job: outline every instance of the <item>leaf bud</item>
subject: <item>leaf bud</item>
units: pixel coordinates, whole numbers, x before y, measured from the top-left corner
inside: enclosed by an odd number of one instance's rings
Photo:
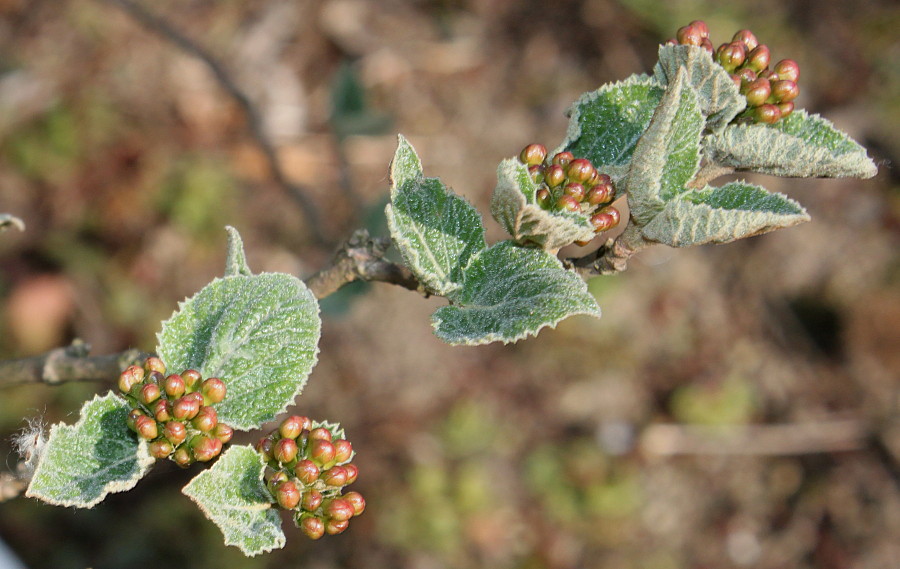
[[[776,80],[771,83],[771,102],[776,103],[785,103],[793,101],[799,94],[799,86],[794,81],[788,80]]]
[[[187,467],[195,461],[186,447],[182,447],[177,449],[176,449],[171,458],[177,465],[183,468]]]
[[[234,429],[230,426],[226,424],[222,423],[218,423],[212,431],[212,435],[214,436],[224,444],[229,442],[232,438],[234,433]]]
[[[580,212],[581,210],[580,202],[571,196],[567,195],[561,195],[555,203],[556,208],[561,211]]]
[[[295,476],[304,484],[308,486],[313,484],[319,478],[320,470],[318,466],[310,459],[301,459],[295,464],[293,471]]]
[[[184,441],[187,435],[187,431],[185,426],[183,423],[176,421],[168,421],[163,427],[163,434],[164,438],[177,447],[179,445]]]
[[[346,464],[342,466],[347,472],[347,480],[345,485],[349,485],[356,481],[358,474],[358,470],[357,466],[351,463]]]
[[[703,37],[700,29],[690,24],[689,24],[678,29],[676,33],[676,38],[681,45],[689,45],[700,46],[702,42]]]
[[[172,416],[177,420],[184,421],[193,419],[199,412],[201,405],[196,398],[190,397],[190,394],[189,394],[175,400],[172,407]]]
[[[145,360],[144,365],[144,369],[148,372],[155,371],[161,374],[165,374],[166,370],[166,366],[161,359],[155,356],[150,356]]]
[[[204,435],[197,435],[192,438],[189,444],[194,458],[198,461],[203,462],[207,462],[218,456],[222,449],[222,443],[217,439]]]
[[[799,65],[796,61],[789,59],[783,59],[776,64],[773,69],[774,73],[778,76],[779,79],[792,81],[796,83],[799,79],[800,73]]]
[[[781,118],[781,113],[779,107],[773,104],[764,104],[753,109],[752,116],[757,122],[767,124],[773,124]]]
[[[580,202],[584,200],[586,193],[586,191],[583,185],[575,182],[569,182],[563,189],[563,194],[571,197]]]
[[[354,516],[354,510],[351,504],[347,501],[341,498],[334,498],[324,503],[323,512],[326,517],[331,520],[342,521],[348,520]]]
[[[172,404],[170,400],[160,398],[151,406],[151,410],[155,419],[160,423],[166,423],[172,419]]]
[[[352,445],[350,442],[344,439],[339,439],[333,442],[335,449],[335,455],[334,459],[337,464],[341,464],[350,460],[353,454]]]
[[[544,182],[551,188],[555,188],[559,186],[564,182],[566,177],[565,172],[562,166],[557,164],[555,164],[546,168],[544,172]]]
[[[325,529],[325,524],[320,518],[313,516],[304,516],[301,517],[298,525],[304,534],[311,539],[316,540],[320,539],[324,535]]]
[[[354,511],[354,516],[358,516],[365,510],[366,502],[363,496],[358,492],[352,491],[342,495],[342,498],[350,504]]]
[[[317,510],[324,500],[322,493],[313,489],[311,489],[304,493],[301,499],[301,508],[307,511],[313,512],[313,511]]]
[[[300,503],[301,495],[300,491],[294,482],[290,480],[283,482],[277,486],[274,493],[277,503],[283,508],[287,510],[292,510]]]
[[[771,84],[768,79],[760,78],[748,84],[744,94],[748,105],[752,107],[757,107],[765,103],[771,94]]]
[[[543,209],[550,209],[552,197],[550,191],[546,188],[541,188],[537,190],[535,195],[537,204]]]
[[[329,441],[318,439],[312,439],[308,448],[308,458],[321,467],[321,466],[334,460],[335,452],[334,445]]]
[[[567,179],[571,182],[575,182],[581,184],[585,183],[593,177],[596,172],[594,167],[588,159],[579,158],[571,161],[566,168]]]
[[[282,464],[286,464],[292,462],[297,457],[298,451],[298,445],[294,439],[286,438],[282,438],[275,442],[272,453],[273,457]]]
[[[167,396],[171,399],[176,399],[185,394],[186,386],[184,379],[179,374],[171,374],[165,378],[164,385],[164,389]]]
[[[325,533],[332,535],[336,535],[341,533],[346,530],[349,525],[349,520],[338,521],[333,519],[330,519],[325,522]]]
[[[520,153],[519,158],[521,162],[530,166],[542,164],[547,155],[547,150],[545,146],[536,143],[534,144],[530,144],[523,149]]]
[[[145,415],[135,418],[135,432],[142,438],[149,440],[155,439],[159,435],[159,430],[155,420]]]
[[[205,405],[210,405],[218,403],[224,400],[226,393],[226,388],[225,384],[221,379],[215,378],[207,378],[202,384],[202,389],[203,401]]]
[[[201,432],[208,433],[216,427],[218,422],[216,409],[210,406],[202,406],[196,416],[192,420],[192,425]]]
[[[740,42],[733,42],[729,44],[722,44],[718,49],[716,53],[716,58],[719,64],[730,73],[733,72],[743,64],[747,55],[747,50],[745,45]]]
[[[169,441],[162,439],[152,441],[149,445],[149,452],[152,457],[159,459],[166,458],[175,451],[174,446]]]
[[[133,364],[120,373],[118,383],[118,387],[121,392],[128,394],[133,386],[141,382],[144,376],[144,369]]]
[[[758,40],[754,34],[750,30],[742,29],[735,33],[732,39],[733,42],[740,42],[744,44],[748,52],[756,48],[759,44]]]
[[[199,371],[193,369],[189,369],[183,371],[181,375],[185,383],[187,391],[194,391],[201,380],[202,376]]]
[[[347,472],[343,466],[334,466],[326,470],[321,473],[320,478],[327,486],[338,487],[344,486],[347,482]]]
[[[566,151],[555,154],[551,161],[552,165],[557,165],[563,167],[563,168],[567,165],[574,159],[574,155],[571,152]]]
[[[761,72],[768,67],[770,60],[770,53],[769,48],[765,45],[758,45],[750,51],[744,64],[747,67],[759,72]]]
[[[308,417],[293,415],[283,420],[279,426],[278,431],[282,438],[296,439],[304,429],[308,429],[311,428],[312,422]]]

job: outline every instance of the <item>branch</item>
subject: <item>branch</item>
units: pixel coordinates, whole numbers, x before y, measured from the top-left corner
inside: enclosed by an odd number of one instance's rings
[[[579,258],[570,258],[563,261],[566,266],[573,269],[583,277],[614,274],[626,270],[629,258],[641,250],[655,244],[643,238],[640,231],[631,219],[625,229],[615,240],[610,240],[594,252]]]
[[[345,285],[358,280],[384,282],[401,286],[407,289],[424,293],[423,287],[407,267],[385,260],[384,255],[390,245],[390,238],[371,238],[365,229],[357,231],[342,245],[333,258],[332,265],[318,272],[307,279],[306,284],[316,297],[320,299],[329,296]]]
[[[182,33],[165,20],[153,14],[131,0],[102,0],[119,7],[145,28],[178,47],[187,54],[196,58],[206,66],[220,85],[242,110],[246,118],[248,129],[264,156],[271,175],[275,182],[295,200],[302,211],[313,238],[319,246],[328,242],[321,224],[319,212],[309,197],[305,189],[288,180],[273,144],[266,135],[260,113],[243,90],[237,84],[228,72],[212,54]]]
[[[134,349],[115,354],[96,356],[88,356],[90,346],[76,339],[70,346],[54,349],[46,353],[26,358],[12,360],[0,361],[0,388],[31,383],[43,383],[54,385],[70,381],[111,381],[118,377],[122,369],[146,356],[146,354]]]

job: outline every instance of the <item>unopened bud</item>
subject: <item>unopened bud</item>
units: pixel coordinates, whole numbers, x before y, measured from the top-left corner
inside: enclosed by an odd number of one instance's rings
[[[186,447],[181,447],[176,449],[171,458],[177,465],[183,468],[187,467],[195,461]]]
[[[131,409],[126,417],[126,423],[128,427],[132,430],[136,432],[136,419],[146,414],[140,409]]]
[[[799,65],[796,61],[789,59],[783,59],[776,64],[773,69],[774,73],[782,80],[787,80],[795,82],[795,83],[799,81],[800,71]]]
[[[363,496],[358,492],[352,491],[342,495],[342,498],[350,504],[354,511],[354,516],[358,516],[365,510],[366,502]]]
[[[151,383],[142,385],[138,398],[140,402],[148,406],[160,398],[161,394],[161,391],[158,385]]]
[[[689,45],[700,46],[702,42],[703,37],[701,34],[701,30],[694,26],[689,24],[678,29],[676,33],[676,38],[681,45]]]
[[[338,487],[344,486],[347,482],[347,471],[341,466],[335,466],[322,472],[320,478],[327,486]]]
[[[702,38],[709,38],[709,30],[707,25],[705,21],[699,20],[695,20],[690,22],[689,26],[695,28]]]
[[[555,164],[546,168],[544,172],[544,182],[551,188],[555,188],[559,186],[564,182],[566,177],[565,172],[562,166],[557,164]]]
[[[312,421],[308,417],[295,415],[292,415],[283,420],[279,426],[279,434],[284,438],[296,439],[304,429],[310,429],[312,425]]]
[[[119,376],[118,385],[119,390],[124,393],[129,393],[133,386],[141,382],[144,376],[144,371],[140,366],[132,365],[125,369]]]
[[[192,425],[201,432],[207,433],[213,430],[218,425],[217,413],[214,407],[207,406],[202,406],[196,416],[192,420]]]
[[[168,440],[154,440],[149,445],[149,452],[152,457],[159,459],[166,458],[175,451],[174,447]]]
[[[298,525],[304,534],[311,539],[316,540],[320,539],[324,535],[325,529],[325,524],[320,518],[313,516],[303,516],[300,520]]]
[[[293,439],[287,438],[282,438],[275,442],[272,453],[272,456],[281,463],[285,464],[289,463],[295,459],[298,453],[298,445]]]
[[[337,464],[340,464],[349,460],[352,456],[353,452],[351,443],[343,438],[332,442],[335,448],[335,455],[334,459]]]
[[[319,478],[320,470],[318,466],[310,459],[300,459],[294,467],[294,475],[305,485],[311,485]]]
[[[546,188],[542,188],[537,191],[535,196],[538,205],[543,209],[549,209],[551,205],[552,197],[550,191]]]
[[[164,380],[164,388],[165,392],[170,399],[176,399],[185,394],[186,386],[184,379],[179,374],[171,374]]]
[[[575,182],[571,182],[564,187],[563,190],[564,195],[567,195],[579,202],[583,201],[586,195],[586,191],[583,185]]]
[[[177,447],[179,445],[184,441],[187,435],[187,431],[185,426],[183,423],[176,421],[168,421],[163,428],[163,434],[164,438]]]
[[[192,391],[196,389],[200,382],[202,378],[202,376],[199,371],[193,369],[189,369],[184,371],[180,374],[185,383],[186,388],[188,391]]]
[[[794,110],[794,101],[789,102],[776,104],[781,114],[781,118],[783,119],[790,115]]]
[[[348,520],[353,517],[354,513],[353,508],[349,502],[340,498],[336,498],[328,501],[324,504],[323,509],[324,514],[329,520],[343,521]]]
[[[262,456],[265,462],[273,461],[273,456],[274,442],[271,438],[267,437],[262,437],[256,444],[255,448]]]
[[[552,158],[551,164],[560,166],[564,168],[574,159],[574,155],[571,152],[565,151],[558,153]]]
[[[291,481],[285,481],[278,485],[275,489],[274,495],[277,502],[281,507],[287,510],[293,510],[300,502],[301,494],[295,483]]]
[[[201,392],[202,390],[203,400],[205,405],[210,405],[218,403],[224,400],[226,393],[226,388],[225,384],[221,379],[215,378],[208,378],[203,382]]]
[[[142,438],[149,440],[155,439],[158,436],[159,432],[157,424],[155,420],[145,415],[135,418],[135,432]]]
[[[541,184],[544,180],[544,165],[533,165],[528,167],[529,173],[532,179],[536,184]]]
[[[547,151],[546,147],[540,144],[530,144],[523,149],[520,153],[519,158],[521,162],[530,166],[533,165],[538,165],[544,162],[547,155]]]
[[[220,440],[204,435],[197,435],[192,438],[189,444],[193,456],[197,461],[206,462],[213,459],[221,452],[222,444]]]
[[[758,40],[754,34],[749,30],[743,29],[736,32],[731,41],[735,41],[743,43],[746,47],[748,52],[756,48],[759,44]]]
[[[311,439],[308,449],[308,458],[318,465],[320,466],[334,461],[335,451],[334,445],[330,441],[319,439]]]
[[[765,124],[773,124],[781,118],[781,112],[777,105],[771,104],[764,104],[754,109],[752,115],[757,122]]]
[[[179,421],[191,420],[197,415],[200,409],[201,405],[196,398],[190,397],[190,394],[189,394],[175,400],[172,407],[172,416]]]
[[[218,423],[212,431],[212,435],[214,436],[224,444],[229,442],[233,438],[234,429],[230,426],[226,424],[222,423]]]
[[[172,419],[172,405],[171,401],[164,399],[159,399],[151,406],[151,410],[156,421],[160,423],[166,423]]]
[[[166,367],[160,358],[155,356],[151,356],[145,360],[144,367],[147,372],[155,371],[159,373],[164,375],[166,371]]]
[[[747,52],[746,46],[741,42],[733,42],[729,44],[722,44],[718,49],[716,53],[716,58],[719,64],[730,73],[733,72],[743,64],[746,58]]]
[[[608,230],[614,227],[619,223],[620,217],[618,210],[612,207],[607,207],[592,216],[590,220],[595,232],[597,233]]]
[[[312,512],[318,509],[321,505],[324,499],[322,493],[316,490],[312,489],[304,493],[300,504],[302,509]]]
[[[744,65],[760,73],[768,67],[770,60],[770,53],[769,48],[765,45],[758,45],[749,52]]]
[[[349,525],[349,520],[338,521],[333,519],[330,519],[325,521],[325,533],[332,535],[336,535],[341,533],[346,530]]]
[[[580,202],[571,196],[567,195],[561,195],[555,203],[555,207],[559,210],[564,211],[576,212],[580,212],[581,210]]]
[[[596,171],[590,161],[582,158],[572,160],[567,166],[566,171],[567,177],[570,182],[575,182],[581,184],[585,183],[593,177]]]
[[[611,183],[602,183],[597,185],[589,191],[586,197],[586,201],[592,206],[600,205],[611,202],[614,198],[615,190]]]
[[[765,103],[771,94],[771,83],[766,79],[760,78],[748,84],[744,90],[744,94],[747,101],[748,106],[753,107],[757,107]]]
[[[343,466],[347,473],[347,480],[345,485],[349,485],[356,481],[358,474],[358,470],[357,466],[351,463],[343,465]]]
[[[788,80],[778,80],[771,83],[771,98],[773,103],[785,103],[793,101],[799,94],[799,86],[794,81]]]

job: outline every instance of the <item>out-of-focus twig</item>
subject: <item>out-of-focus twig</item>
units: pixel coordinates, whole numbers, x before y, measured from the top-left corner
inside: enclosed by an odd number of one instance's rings
[[[635,254],[653,243],[644,239],[639,228],[634,224],[633,220],[629,220],[628,224],[623,232],[614,240],[610,239],[605,244],[595,251],[582,257],[565,259],[564,263],[583,277],[614,274],[625,270],[629,259]]]
[[[273,180],[296,201],[303,213],[311,234],[317,245],[328,244],[317,208],[308,196],[308,191],[288,179],[272,142],[265,132],[261,115],[255,105],[222,64],[207,50],[185,35],[164,19],[152,13],[139,4],[131,0],[102,0],[120,8],[145,28],[173,44],[186,53],[196,58],[206,66],[220,85],[240,107],[245,115],[248,127],[254,140],[264,156]]]
[[[58,348],[28,358],[0,361],[0,388],[30,383],[42,383],[53,385],[71,381],[115,381],[122,369],[146,356],[138,350],[128,350],[115,354],[95,356],[88,356],[90,347],[82,342],[76,341],[70,346]]]
[[[872,433],[871,426],[862,420],[833,420],[829,421],[788,424],[709,426],[670,424],[651,425],[644,430],[640,438],[640,448],[645,454],[660,456],[685,455],[795,455],[859,450],[869,447]]]
[[[332,264],[308,278],[306,284],[317,298],[323,298],[335,292],[344,285],[359,280],[384,282],[401,286],[410,290],[422,291],[421,285],[408,268],[386,260],[383,256],[390,245],[390,238],[371,238],[366,230],[357,230],[341,247],[334,256]]]

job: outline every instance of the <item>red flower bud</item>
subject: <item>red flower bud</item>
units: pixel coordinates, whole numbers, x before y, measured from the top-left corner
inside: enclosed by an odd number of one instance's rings
[[[160,398],[161,394],[161,391],[158,385],[151,383],[142,385],[139,395],[138,400],[142,403],[148,406]]]
[[[142,438],[149,440],[155,439],[158,436],[159,432],[157,424],[155,420],[145,415],[143,415],[136,418],[134,422],[136,433]]]
[[[607,207],[592,216],[590,219],[596,233],[608,230],[614,227],[619,223],[620,217],[618,210],[612,207]]]
[[[357,466],[351,463],[343,465],[343,467],[347,473],[347,480],[345,485],[349,485],[356,481],[358,474],[358,470]]]
[[[729,44],[722,44],[718,49],[716,53],[716,58],[719,64],[730,73],[733,72],[743,64],[747,55],[746,45],[741,42],[733,42]]]
[[[212,435],[214,436],[224,444],[229,442],[233,436],[234,430],[231,426],[223,423],[218,423],[212,431]]]
[[[799,87],[794,81],[788,80],[776,80],[771,83],[771,102],[776,103],[785,103],[793,101],[799,94]]]
[[[702,38],[709,38],[709,30],[707,25],[705,21],[699,20],[695,20],[690,22],[689,26],[695,28]]]
[[[779,79],[792,81],[796,83],[799,79],[800,73],[799,65],[796,61],[789,59],[783,59],[776,64],[773,69],[774,73],[777,74]]]
[[[151,356],[145,360],[144,367],[147,372],[155,371],[159,373],[164,375],[166,371],[166,367],[160,358],[155,356]]]
[[[595,206],[611,202],[614,198],[615,190],[611,183],[605,183],[603,184],[599,184],[589,191],[586,197],[586,201],[591,205]]]
[[[347,480],[348,474],[344,467],[340,466],[335,466],[322,472],[320,476],[321,480],[328,486],[337,487],[341,487],[345,485]]]
[[[283,464],[289,463],[295,459],[298,453],[298,445],[293,439],[287,438],[282,438],[275,442],[272,453],[274,458]]]
[[[575,199],[576,201],[580,202],[585,198],[586,191],[583,185],[575,182],[571,182],[564,187],[563,191],[564,195],[567,195]]]
[[[207,433],[213,430],[218,423],[216,409],[209,406],[202,406],[197,414],[192,421],[192,425],[201,432]]]
[[[202,378],[202,376],[199,371],[193,369],[189,369],[182,372],[181,376],[184,381],[187,391],[191,391],[195,390]]]
[[[336,535],[341,533],[346,530],[349,525],[349,520],[338,521],[333,519],[330,519],[325,522],[325,533],[332,535]]]
[[[552,165],[557,165],[564,168],[567,165],[574,159],[574,155],[571,152],[565,151],[556,154],[552,159]]]
[[[185,394],[186,386],[184,379],[179,374],[171,374],[164,380],[164,390],[168,397],[175,400]]]
[[[752,115],[757,122],[765,124],[773,124],[781,118],[781,113],[779,107],[773,104],[764,104],[754,109]]]
[[[174,447],[168,440],[154,440],[149,445],[149,452],[152,457],[159,459],[166,458],[175,451]]]
[[[733,42],[742,42],[746,47],[748,52],[757,47],[759,43],[755,35],[749,30],[743,29],[736,32],[732,39]]]
[[[179,421],[191,420],[197,415],[200,409],[201,405],[196,398],[192,397],[188,394],[174,401],[172,407],[172,416]]]
[[[305,516],[300,519],[299,526],[302,532],[311,539],[316,540],[320,539],[324,535],[325,529],[325,525],[323,521],[317,517],[313,516]]]
[[[351,459],[353,452],[351,443],[344,439],[339,439],[333,442],[335,449],[335,455],[334,459],[336,463],[341,464]]]
[[[703,38],[701,30],[694,26],[689,24],[678,29],[676,33],[676,38],[681,45],[689,45],[700,46],[702,42]]]
[[[335,456],[335,446],[329,441],[318,439],[312,439],[308,447],[308,458],[321,467],[323,465],[332,462]]]
[[[748,84],[744,91],[744,93],[748,106],[757,107],[765,103],[771,94],[771,83],[766,79],[760,78]]]
[[[759,45],[750,51],[744,64],[747,67],[759,72],[763,71],[768,67],[770,60],[770,53],[769,48],[765,45]]]
[[[308,417],[302,416],[292,415],[283,420],[279,426],[279,433],[284,438],[296,439],[304,429],[310,429],[312,425],[312,421]]]
[[[551,189],[559,186],[564,182],[566,177],[564,169],[561,165],[554,164],[546,168],[544,172],[544,181]]]
[[[358,516],[365,510],[366,502],[362,495],[358,492],[352,491],[342,495],[342,498],[350,504],[354,511],[354,516]]]
[[[546,147],[540,144],[531,144],[527,146],[520,152],[519,159],[523,164],[532,165],[539,165],[544,161],[547,155],[547,151]]]
[[[354,514],[354,510],[351,504],[345,500],[340,498],[336,498],[330,500],[324,504],[323,511],[326,517],[331,520],[342,521],[349,520]]]
[[[781,118],[783,119],[790,115],[794,109],[794,102],[790,102],[780,103],[777,106],[781,114]]]
[[[163,437],[176,447],[184,441],[187,435],[187,431],[185,426],[183,423],[176,421],[168,421],[163,428]]]
[[[162,423],[166,423],[172,419],[172,405],[171,401],[164,399],[159,399],[151,406],[151,410],[157,422]]]
[[[145,416],[145,414],[142,410],[138,409],[131,409],[126,417],[126,423],[129,428],[137,433],[136,426],[136,421],[138,417]]]
[[[298,461],[294,468],[294,475],[305,485],[311,485],[319,478],[320,470],[318,466],[312,461],[308,459],[303,459]]]
[[[281,507],[287,510],[293,510],[300,502],[301,494],[295,483],[291,481],[286,481],[279,484],[275,489],[274,495],[277,502]]]
[[[572,160],[567,166],[566,171],[567,177],[569,181],[581,184],[591,179],[594,175],[596,171],[594,167],[589,160],[581,158]]]
[[[226,387],[224,382],[217,378],[208,378],[203,382],[201,391],[203,396],[203,401],[205,405],[210,405],[218,403],[224,400],[226,393]]]
[[[322,493],[316,490],[311,489],[304,493],[301,502],[301,508],[307,511],[313,512],[313,511],[317,510],[324,500]]]
[[[580,202],[571,196],[567,195],[561,195],[555,203],[556,208],[561,211],[580,212],[581,210]]]
[[[204,435],[197,435],[191,439],[189,445],[191,449],[193,457],[198,461],[202,462],[206,462],[218,456],[222,449],[222,443],[217,439]]]
[[[144,377],[144,371],[141,367],[134,365],[127,368],[120,374],[118,382],[118,387],[121,392],[128,394],[133,386],[141,382]]]
[[[182,447],[177,449],[176,449],[171,458],[177,465],[183,468],[187,467],[195,461],[186,447]]]

